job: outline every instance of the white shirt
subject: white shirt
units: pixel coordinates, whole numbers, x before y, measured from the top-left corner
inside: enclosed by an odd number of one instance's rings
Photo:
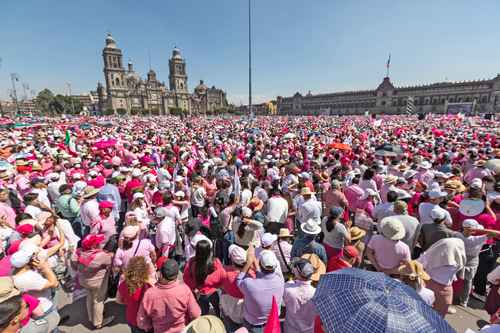
[[[444,266],[428,270],[426,270],[428,274],[431,278],[434,281],[440,284],[447,286],[451,286],[454,280],[456,279],[455,276],[458,270],[457,266],[447,265],[445,266]]]
[[[252,197],[252,192],[248,189],[244,189],[241,193],[241,199],[240,197],[241,205],[243,206],[247,206],[250,201]]]
[[[33,219],[37,219],[39,214],[43,211],[41,209],[37,207],[32,205],[28,205],[27,207],[26,205],[24,212],[32,216]]]
[[[375,220],[379,221],[380,222],[383,218],[395,215],[394,211],[394,207],[393,203],[383,203],[376,205],[376,206],[373,213]]]
[[[321,220],[322,206],[320,202],[312,198],[303,203],[298,209],[297,214],[297,220],[301,223],[305,223],[307,220],[312,219],[319,225],[321,224]]]
[[[423,299],[425,303],[432,307],[435,301],[435,295],[433,291],[427,288],[424,287],[417,291],[417,292],[422,299]]]
[[[51,203],[49,199],[47,190],[45,189],[33,189],[32,192],[38,194],[38,201],[50,208],[51,207]]]
[[[288,215],[288,204],[287,200],[280,196],[273,196],[268,200],[267,205],[267,217],[269,222],[285,223]]]
[[[433,223],[433,221],[430,214],[431,212],[436,206],[443,211],[446,216],[445,220],[445,224],[447,225],[451,225],[452,221],[450,213],[446,210],[442,208],[438,205],[431,203],[421,203],[418,207],[419,221],[423,224],[429,224]]]
[[[84,225],[89,226],[91,225],[91,222],[95,220],[99,215],[99,205],[96,199],[92,199],[83,203],[81,207],[80,212],[81,219]]]
[[[171,246],[175,244],[176,238],[176,230],[175,225],[176,227],[175,221],[170,217],[165,217],[158,225],[156,235],[156,247],[160,249],[165,245],[169,245]]]
[[[199,207],[203,207],[205,204],[205,200],[206,192],[204,188],[200,186],[201,187],[198,187],[194,190],[191,198],[191,202],[193,206]]]
[[[471,236],[467,237],[463,236],[462,239],[464,242],[466,254],[468,258],[471,258],[478,257],[480,253],[482,247],[488,238],[488,236],[484,235],[482,236]]]

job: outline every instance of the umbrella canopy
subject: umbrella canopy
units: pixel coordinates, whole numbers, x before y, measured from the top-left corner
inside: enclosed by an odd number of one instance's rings
[[[376,148],[376,151],[385,151],[395,153],[396,155],[400,155],[404,153],[404,151],[401,145],[397,145],[389,144],[386,143],[386,144],[381,145]]]
[[[492,159],[486,162],[485,167],[492,171],[497,175],[499,175],[500,173],[500,159]]]
[[[347,144],[343,143],[332,143],[330,146],[330,148],[341,150],[351,150],[351,146]]]
[[[113,139],[109,139],[107,140],[102,140],[95,143],[94,146],[98,149],[105,149],[116,146],[117,140]]]
[[[383,273],[373,272],[352,268],[348,268],[321,276],[313,301],[320,315],[321,320],[327,332],[374,333],[401,333],[405,332],[420,333],[437,333],[454,332],[447,322],[436,312],[422,300],[415,290]]]
[[[376,156],[387,157],[394,157],[398,156],[398,154],[394,152],[383,150],[376,150],[375,153]]]

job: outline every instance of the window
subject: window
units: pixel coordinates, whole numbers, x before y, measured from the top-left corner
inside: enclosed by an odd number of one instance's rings
[[[384,102],[383,100],[381,103],[382,106],[385,106],[386,104],[385,100]]]
[[[456,100],[455,99],[454,97],[450,97],[448,101],[451,103],[452,103]]]
[[[116,86],[120,86],[120,82],[119,78],[116,78],[115,80],[115,84]]]
[[[487,96],[483,96],[481,99],[482,104],[483,103],[487,103],[488,101],[488,97]]]

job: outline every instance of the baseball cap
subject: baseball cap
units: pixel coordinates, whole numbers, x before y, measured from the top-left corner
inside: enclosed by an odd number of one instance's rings
[[[228,250],[229,256],[232,262],[240,266],[245,264],[246,262],[246,258],[247,254],[245,250],[237,245],[233,244],[231,245],[230,245]]]
[[[268,247],[272,245],[277,239],[278,238],[277,235],[269,233],[264,233],[261,239],[262,248],[263,247]]]
[[[312,265],[310,261],[304,258],[299,258],[293,262],[293,268],[295,268],[297,273],[302,277],[306,279],[310,279],[313,274],[315,273],[315,269],[313,265]]]
[[[437,221],[443,220],[446,216],[445,210],[438,206],[436,206],[431,210],[430,215],[433,220],[439,220]]]
[[[277,267],[278,263],[275,254],[272,252],[267,250],[263,250],[260,256],[260,264],[263,269],[268,270],[273,270]]]

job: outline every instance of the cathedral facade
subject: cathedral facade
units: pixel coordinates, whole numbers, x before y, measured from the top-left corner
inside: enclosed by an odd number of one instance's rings
[[[137,114],[144,112],[154,115],[162,115],[169,114],[175,111],[187,114],[201,114],[209,112],[213,109],[222,109],[227,106],[226,94],[221,90],[216,88],[204,90],[197,87],[192,95],[188,89],[188,80],[186,63],[179,49],[174,47],[169,63],[169,85],[159,81],[154,70],[150,69],[145,80],[135,71],[131,62],[127,63],[127,70],[123,64],[123,55],[112,36],[108,34],[105,47],[102,52],[104,67],[105,86],[98,82],[97,93],[99,101],[99,108],[102,113]],[[215,98],[216,95],[224,98]]]
[[[404,87],[395,87],[389,77],[385,77],[376,89],[370,90],[340,92],[314,95],[310,93],[303,95],[299,93],[289,97],[277,97],[277,103],[278,113],[289,115],[362,115],[367,113],[374,114],[434,113],[444,113],[449,112],[452,106],[469,104],[473,113],[500,113],[500,73],[494,79],[460,82],[440,82],[427,85]]]

